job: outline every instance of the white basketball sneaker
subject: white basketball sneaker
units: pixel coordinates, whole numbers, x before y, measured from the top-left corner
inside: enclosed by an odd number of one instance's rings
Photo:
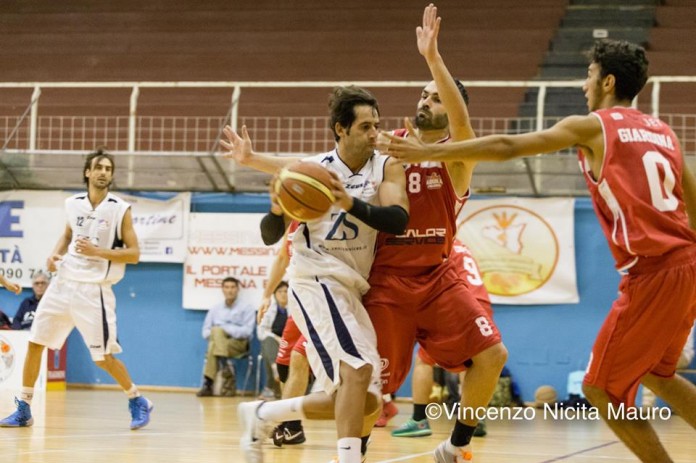
[[[274,426],[272,422],[260,419],[257,414],[258,409],[265,402],[261,400],[256,401],[240,403],[237,410],[239,423],[242,429],[242,434],[240,440],[240,446],[247,463],[263,463],[263,456],[262,443],[265,438],[269,436]]]
[[[433,453],[435,463],[471,463],[473,460],[473,455],[470,445],[462,447],[455,447],[455,453],[450,452],[451,445],[449,445],[449,439],[440,443]]]

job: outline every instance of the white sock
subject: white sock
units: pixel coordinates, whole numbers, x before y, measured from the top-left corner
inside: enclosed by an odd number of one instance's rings
[[[265,402],[257,411],[258,417],[263,420],[271,421],[275,422],[290,421],[306,419],[303,410],[303,406],[304,396],[293,398],[269,402]]]
[[[348,437],[346,438],[340,438],[337,443],[338,455],[338,461],[341,463],[361,463],[362,456],[361,453],[361,439],[356,437]]]
[[[458,449],[465,449],[470,450],[470,444],[465,445],[467,446],[457,447],[452,444],[450,439],[447,439],[446,444],[446,448],[448,452],[454,455],[460,450]]]
[[[392,398],[391,394],[383,394],[382,397],[383,401],[385,404],[391,402],[392,400]]]
[[[20,397],[21,400],[24,401],[30,405],[31,405],[34,393],[34,388],[32,387],[22,387]]]
[[[140,396],[141,395],[136,385],[132,383],[131,389],[127,390],[124,391],[129,399],[132,399]]]

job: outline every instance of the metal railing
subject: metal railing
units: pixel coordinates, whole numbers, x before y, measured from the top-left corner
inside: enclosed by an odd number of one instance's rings
[[[353,84],[370,88],[419,88],[428,83],[423,81],[384,81],[338,82],[62,82],[24,83],[0,82],[0,89],[34,89],[24,115],[18,116],[0,115],[0,137],[6,149],[31,152],[38,150],[83,151],[104,144],[113,150],[132,153],[175,152],[204,153],[213,151],[223,125],[228,123],[235,129],[244,124],[250,129],[258,150],[270,152],[295,152],[310,153],[323,151],[334,146],[326,117],[245,117],[239,115],[239,103],[245,89],[260,88],[328,88],[338,85]],[[177,116],[147,116],[138,114],[138,104],[141,88],[167,88],[198,89],[221,88],[231,90],[228,116],[200,116],[184,114]],[[131,90],[128,116],[77,116],[73,115],[51,116],[39,114],[42,90],[47,89],[104,89],[125,88]],[[548,88],[580,88],[584,81],[463,81],[466,87],[500,88],[505,87],[536,88],[536,116],[532,118],[471,118],[478,135],[514,132],[522,128],[526,131],[547,127],[559,119],[546,117],[544,111]],[[696,153],[696,136],[693,132],[695,116],[685,115],[660,114],[660,93],[663,85],[673,83],[696,83],[696,77],[658,76],[648,80],[652,86],[650,103],[652,115],[666,118],[682,141],[684,152],[691,154]],[[383,128],[395,128],[401,125],[401,118],[382,118]]]

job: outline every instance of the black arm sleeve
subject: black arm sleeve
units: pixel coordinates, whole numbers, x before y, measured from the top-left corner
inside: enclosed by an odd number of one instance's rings
[[[347,212],[349,213],[362,221],[369,226],[383,232],[399,235],[405,232],[409,218],[409,214],[405,209],[398,205],[386,206],[374,206],[354,197],[354,203],[352,208]]]
[[[277,243],[283,236],[285,232],[285,221],[283,215],[278,215],[268,212],[263,218],[260,224],[261,233],[264,244],[269,245]]]

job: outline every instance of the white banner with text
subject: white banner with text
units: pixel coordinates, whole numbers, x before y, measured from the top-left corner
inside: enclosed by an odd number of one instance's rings
[[[32,277],[35,272],[46,268],[46,261],[65,229],[67,219],[64,204],[64,200],[75,193],[56,191],[15,190],[0,192],[0,271],[8,278],[19,283],[24,287],[30,287]],[[191,193],[181,193],[167,200],[160,200],[126,195],[115,193],[132,204],[132,216],[141,251],[141,262],[181,262],[185,260]]]
[[[260,303],[265,285],[278,248],[265,246],[261,238],[260,229],[260,222],[264,214],[258,213],[191,213],[190,218],[188,254],[184,265],[183,306],[187,309],[207,310],[223,300],[221,287],[223,279],[229,276],[237,278],[240,282],[240,299],[245,299],[255,306]]]

